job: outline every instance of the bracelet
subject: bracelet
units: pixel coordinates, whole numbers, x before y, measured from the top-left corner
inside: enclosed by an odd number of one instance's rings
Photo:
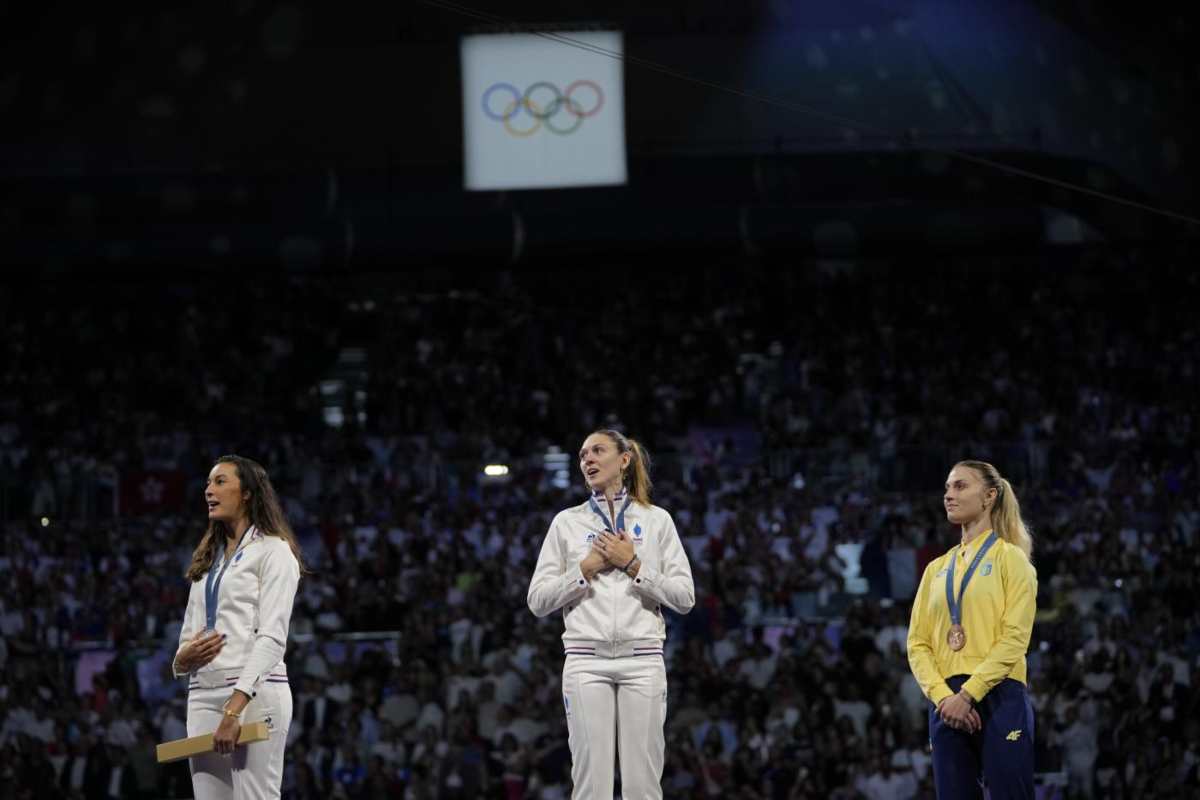
[[[628,563],[623,567],[622,566],[622,571],[627,574],[629,568],[634,562],[638,560],[638,556],[635,553]]]
[[[236,719],[240,719],[240,713],[234,712],[228,709],[222,709],[223,713],[226,717],[231,717]]]

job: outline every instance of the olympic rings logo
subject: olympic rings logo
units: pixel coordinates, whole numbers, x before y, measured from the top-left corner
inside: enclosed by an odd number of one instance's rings
[[[583,79],[572,82],[564,91],[548,81],[534,82],[522,93],[514,85],[503,82],[494,83],[483,94],[481,100],[483,113],[491,119],[501,123],[510,135],[520,138],[531,136],[543,127],[558,135],[567,135],[576,132],[587,118],[596,115],[603,106],[605,98],[600,86],[592,80]],[[574,95],[579,89],[588,89],[593,96],[591,107],[586,109]],[[523,114],[532,121],[521,122],[518,118]],[[588,93],[583,92],[584,100]]]

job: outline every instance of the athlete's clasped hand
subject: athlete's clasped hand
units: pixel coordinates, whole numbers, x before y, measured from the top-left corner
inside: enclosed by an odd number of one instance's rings
[[[942,700],[938,707],[937,713],[948,726],[971,733],[978,732],[982,726],[978,712],[964,694],[960,692]]]

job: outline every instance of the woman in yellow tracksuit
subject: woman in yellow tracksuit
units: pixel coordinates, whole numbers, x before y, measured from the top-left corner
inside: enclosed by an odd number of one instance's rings
[[[929,722],[936,790],[940,800],[982,799],[981,778],[986,782],[991,799],[1034,798],[1034,717],[1027,690],[1025,654],[1029,645],[1036,608],[1037,576],[1031,561],[1032,539],[1022,519],[1013,486],[989,463],[970,460],[955,464],[945,484],[944,503],[948,520],[961,527],[961,543],[926,567],[913,604],[907,643],[910,668],[932,705]]]

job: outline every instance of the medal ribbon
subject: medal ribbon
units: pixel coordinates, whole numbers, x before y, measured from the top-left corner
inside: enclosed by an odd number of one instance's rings
[[[221,581],[226,570],[236,555],[242,548],[242,544],[254,528],[250,526],[243,534],[234,553],[230,558],[225,560],[219,573],[216,572],[215,564],[210,568],[206,581],[205,592],[206,630],[215,630],[215,624],[217,615],[218,597]]]
[[[616,525],[615,529],[594,498],[589,497],[589,504],[591,508],[602,520],[607,531],[614,533],[624,530],[624,516],[626,510],[632,502],[632,495],[629,495],[616,516]]]
[[[963,594],[976,569],[986,553],[998,538],[997,534],[993,530],[985,541],[964,575],[956,601],[953,592],[955,565],[957,560],[957,551],[952,559],[947,573],[946,580],[946,596],[951,618],[952,624],[961,626],[961,606]]]

